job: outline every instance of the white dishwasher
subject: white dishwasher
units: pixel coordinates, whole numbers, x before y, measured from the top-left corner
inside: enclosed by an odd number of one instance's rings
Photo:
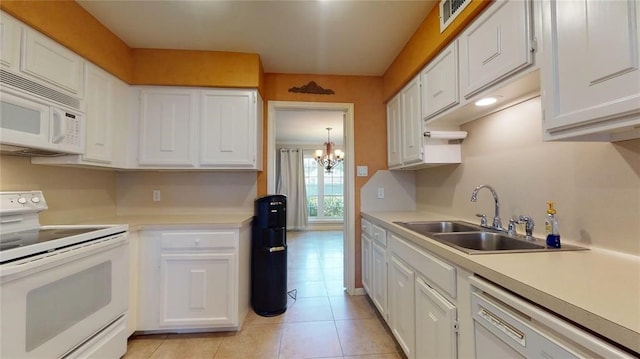
[[[477,277],[470,277],[472,288],[472,308],[475,342],[475,353],[477,359],[522,358],[626,358],[636,358],[636,356],[626,352],[558,317],[512,294],[490,282]]]

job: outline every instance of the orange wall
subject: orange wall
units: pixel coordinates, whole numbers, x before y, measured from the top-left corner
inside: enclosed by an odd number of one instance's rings
[[[485,8],[491,3],[491,0],[473,0],[463,11],[447,28],[443,33],[440,33],[439,22],[439,6],[435,5],[431,11],[385,73],[383,77],[383,95],[385,102],[391,98],[443,48],[448,44]]]
[[[131,50],[127,45],[74,1],[69,0],[47,1],[23,1],[1,0],[0,8],[25,23],[45,34],[126,82],[131,83],[132,73]]]
[[[258,54],[206,51],[163,50],[157,49],[131,49],[120,39],[74,1],[68,0],[44,1],[11,1],[1,0],[0,8],[20,20],[55,40],[129,84],[228,87],[243,87],[258,88],[263,92],[262,65]]]
[[[214,86],[219,87],[248,87],[257,88],[259,84],[260,59],[258,54],[208,51],[169,50],[153,49],[133,49],[133,83],[137,84],[152,85]]]
[[[382,91],[382,77],[311,75],[265,74],[265,102],[270,101],[332,102],[354,104],[354,140],[355,158],[354,165],[364,165],[368,166],[370,177],[379,170],[387,168],[386,132],[386,107],[383,102]],[[361,287],[360,258],[360,189],[368,181],[368,177],[355,177],[355,190],[356,246],[355,251],[356,287]],[[287,92],[289,88],[305,85],[312,81],[326,89],[333,89],[335,95],[316,95]],[[258,195],[266,194],[266,172],[261,172],[258,176]],[[265,133],[265,148],[263,154],[266,162],[266,130]],[[265,114],[265,130],[269,120]]]

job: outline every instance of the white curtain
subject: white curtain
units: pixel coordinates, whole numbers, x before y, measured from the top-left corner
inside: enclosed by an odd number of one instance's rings
[[[287,196],[287,230],[294,230],[305,229],[307,225],[308,212],[305,186],[303,153],[302,149],[280,149],[278,172],[276,187],[277,194],[282,194]]]

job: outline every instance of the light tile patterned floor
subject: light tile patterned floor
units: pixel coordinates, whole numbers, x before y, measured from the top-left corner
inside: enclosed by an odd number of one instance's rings
[[[401,350],[366,296],[349,296],[344,293],[342,284],[343,262],[343,242],[342,231],[315,231],[310,232],[289,232],[287,236],[288,246],[288,288],[297,290],[297,300],[289,299],[287,312],[275,317],[261,317],[250,310],[240,331],[231,333],[179,334],[137,336],[130,339],[126,359],[149,358],[267,359],[337,358],[352,359],[402,359]]]

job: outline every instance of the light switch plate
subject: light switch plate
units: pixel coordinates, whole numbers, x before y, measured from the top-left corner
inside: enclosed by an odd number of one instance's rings
[[[357,176],[362,177],[364,177],[368,176],[368,166],[357,166]]]
[[[379,187],[377,190],[377,195],[378,199],[384,199],[385,194],[384,193],[384,187]]]

